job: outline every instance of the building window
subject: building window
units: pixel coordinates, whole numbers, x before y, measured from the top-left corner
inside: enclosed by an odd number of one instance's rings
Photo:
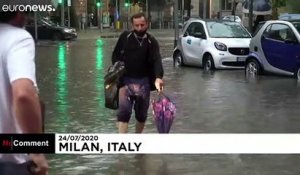
[[[232,10],[232,1],[234,0],[221,0],[221,9],[224,10]]]

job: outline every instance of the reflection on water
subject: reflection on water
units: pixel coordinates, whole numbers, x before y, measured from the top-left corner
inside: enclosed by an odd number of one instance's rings
[[[96,84],[97,95],[95,96],[100,97],[104,97],[104,93],[103,95],[104,89],[104,79],[103,62],[103,58],[104,60],[103,53],[103,40],[99,39],[97,39],[96,42],[96,77],[95,86]],[[102,108],[99,108],[104,106],[104,98],[97,98],[97,99],[99,106],[97,109],[101,109]],[[98,110],[99,113],[103,111]]]
[[[189,67],[179,68],[172,68],[172,59],[164,59],[163,63],[165,68],[165,93],[170,96],[177,106],[177,114],[171,132],[176,133],[265,133],[300,132],[299,107],[300,102],[298,82],[290,78],[273,76],[263,76],[256,79],[246,79],[243,70],[234,70],[206,72],[201,69]],[[73,42],[60,42],[55,45],[37,47],[37,77],[41,96],[46,105],[46,132],[89,133],[117,133],[115,111],[104,108],[103,78],[106,70],[111,63],[111,54],[115,41],[106,39],[99,39],[95,40],[85,40]],[[253,174],[275,175],[296,174],[300,171],[299,167],[300,157],[295,155],[179,155],[56,155],[48,155],[51,168],[50,175],[81,175],[85,174],[98,175],[132,174],[159,175],[179,174],[198,175],[213,175],[217,174],[228,175],[236,174],[240,175]],[[149,117],[145,129],[145,133],[157,133],[151,117],[151,110],[149,110]],[[130,132],[134,132],[134,116],[130,123]]]
[[[62,43],[58,43],[58,47],[57,66],[58,72],[56,80],[57,89],[56,96],[56,105],[58,113],[57,118],[57,122],[59,127],[57,132],[63,132],[65,131],[65,127],[69,122],[69,118],[67,110],[68,106],[68,98],[67,100],[68,90],[67,63],[66,44],[67,43],[60,42]]]

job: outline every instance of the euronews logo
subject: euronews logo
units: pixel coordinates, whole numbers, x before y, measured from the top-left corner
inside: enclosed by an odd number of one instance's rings
[[[14,12],[18,11],[23,12],[35,12],[39,11],[40,12],[44,12],[55,11],[55,8],[51,5],[3,5],[1,11],[6,12]]]
[[[54,6],[50,3],[52,1],[46,0],[1,0],[0,3],[0,11],[5,12],[17,12],[15,11],[24,12],[50,12],[55,11],[55,10]]]

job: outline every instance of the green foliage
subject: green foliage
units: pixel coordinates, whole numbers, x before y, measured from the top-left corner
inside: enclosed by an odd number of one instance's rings
[[[289,13],[300,13],[300,1],[298,0],[287,0],[286,4],[288,12]]]
[[[276,8],[285,7],[287,3],[287,0],[272,0],[272,4],[273,8]]]

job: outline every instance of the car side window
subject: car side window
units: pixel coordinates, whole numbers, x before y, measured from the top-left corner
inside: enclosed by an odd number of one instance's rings
[[[195,24],[194,33],[200,33],[204,34],[204,28],[202,24],[201,23],[197,23]]]
[[[263,36],[267,38],[270,38],[270,34],[271,26],[273,25],[269,25],[269,27],[268,25],[263,33]]]
[[[296,40],[296,38],[292,30],[287,25],[283,24],[275,24],[268,26],[264,33],[264,36],[271,39],[279,41],[294,40]]]
[[[185,35],[190,36],[192,36],[194,33],[195,28],[197,23],[196,22],[192,22],[188,27],[185,33]]]

